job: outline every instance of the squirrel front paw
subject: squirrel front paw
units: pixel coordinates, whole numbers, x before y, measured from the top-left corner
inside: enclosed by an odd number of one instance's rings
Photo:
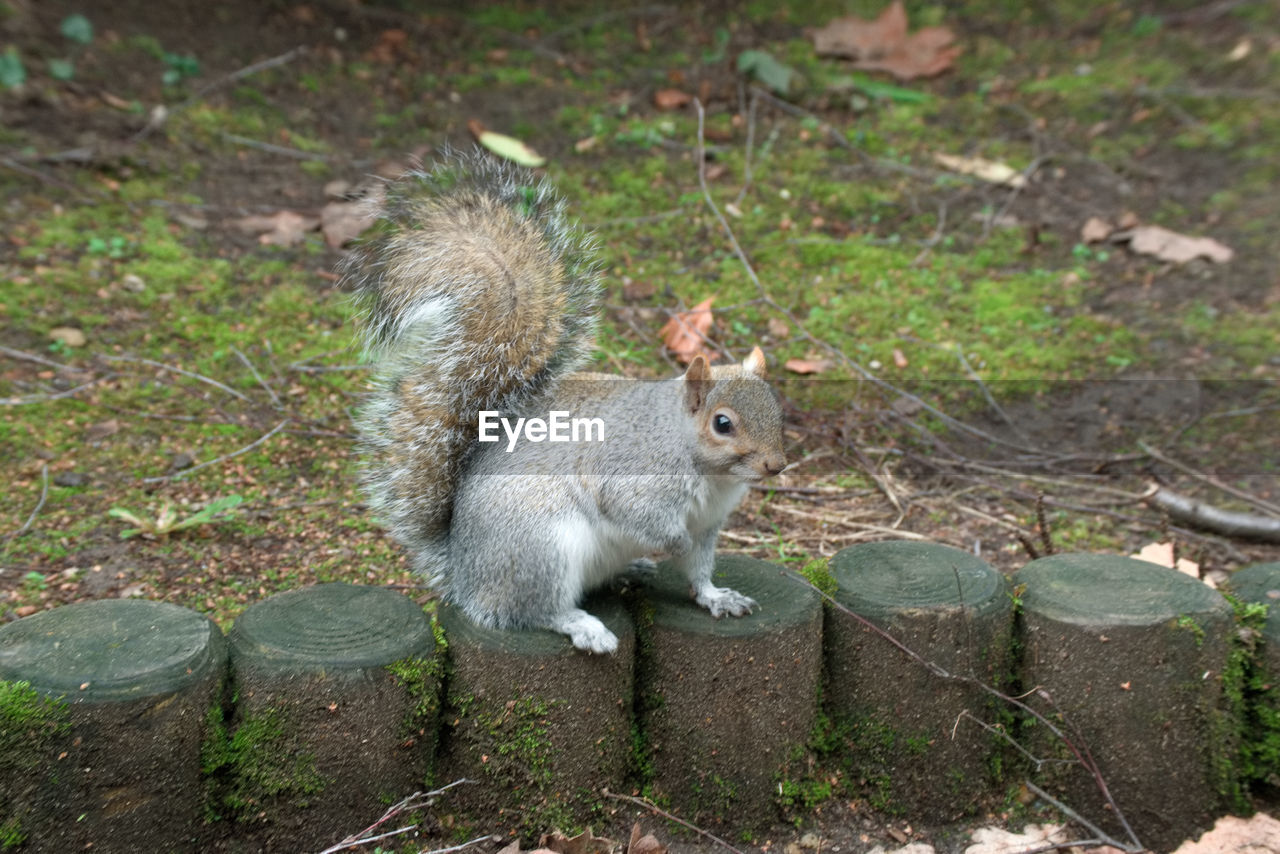
[[[618,645],[618,639],[599,619],[580,609],[573,609],[553,619],[551,625],[552,629],[568,636],[575,647],[592,653],[603,654],[616,652]]]
[[[750,613],[758,604],[755,600],[730,588],[721,588],[706,584],[698,590],[695,598],[697,604],[707,609],[713,617],[719,618],[725,615],[742,616]]]

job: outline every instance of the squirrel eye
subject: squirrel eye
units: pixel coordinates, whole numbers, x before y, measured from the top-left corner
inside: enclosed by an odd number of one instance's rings
[[[717,413],[713,418],[713,428],[717,434],[728,435],[733,432],[733,420],[723,413]]]

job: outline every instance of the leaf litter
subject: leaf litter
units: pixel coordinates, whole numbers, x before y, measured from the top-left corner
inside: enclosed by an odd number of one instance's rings
[[[925,27],[909,34],[906,12],[900,0],[895,0],[873,21],[850,16],[833,19],[825,26],[812,32],[811,36],[816,54],[850,59],[856,68],[872,71],[884,71],[902,80],[936,76],[951,68],[963,48],[954,45],[955,34],[947,27]]]

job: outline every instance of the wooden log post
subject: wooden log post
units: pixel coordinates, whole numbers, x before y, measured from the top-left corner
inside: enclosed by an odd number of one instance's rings
[[[1267,606],[1267,612],[1261,626],[1254,657],[1243,663],[1241,694],[1244,704],[1244,736],[1239,763],[1241,772],[1258,793],[1272,803],[1280,793],[1280,561],[1252,565],[1236,572],[1229,578],[1228,589],[1243,602]],[[1257,629],[1255,620],[1241,630]]]
[[[852,770],[866,782],[868,800],[879,809],[919,821],[947,821],[972,812],[990,800],[996,761],[1005,747],[974,720],[994,726],[1003,710],[999,702],[975,684],[941,678],[840,609],[828,608],[826,706],[836,728],[846,733]],[[1004,576],[975,556],[945,545],[908,541],[866,543],[845,549],[832,558],[828,568],[837,585],[834,600],[880,628],[928,662],[958,677],[971,677],[993,687],[1007,687],[1011,676],[1012,603]]]
[[[432,621],[413,600],[389,590],[337,582],[281,593],[248,607],[229,633],[235,706],[223,743],[205,753],[216,783],[214,808],[228,824],[227,832],[243,845],[271,850],[302,850],[325,847],[373,823],[390,804],[426,787],[437,729],[443,660]]]
[[[637,624],[641,640],[638,683],[641,767],[655,795],[688,821],[745,830],[767,827],[777,820],[780,776],[795,752],[802,749],[813,728],[821,674],[822,613],[820,596],[775,565],[743,556],[718,556],[713,581],[755,598],[759,606],[750,616],[715,618],[693,601],[687,580],[664,564],[645,582],[639,601]]]
[[[476,625],[453,605],[442,605],[441,620],[447,640],[450,674],[436,780],[442,784],[465,778],[472,783],[455,788],[439,812],[483,832],[497,827],[517,829],[530,843],[554,827],[567,831],[594,822],[598,828],[607,805],[601,796],[602,789],[622,790],[627,775],[631,748],[635,637],[629,613],[619,598],[599,595],[584,605],[618,637],[618,652],[608,656],[576,650],[566,636],[546,630],[497,630]]]
[[[206,617],[172,604],[140,600],[102,600],[64,606],[0,627],[0,848],[39,852],[200,850],[205,837],[201,754],[211,710],[219,709],[226,668],[226,643],[218,627]]]
[[[1220,594],[1193,578],[1151,563],[1112,555],[1060,554],[1033,561],[1014,576],[1015,589],[1020,590],[1023,648],[1022,680],[1031,702],[1042,708],[1039,691],[1053,699],[1046,715],[1063,729],[1078,750],[1091,754],[1116,804],[1143,844],[1156,850],[1169,850],[1213,824],[1225,793],[1231,789],[1237,727],[1224,710],[1224,673],[1228,667],[1233,619],[1231,607]],[[1044,764],[1040,784],[1081,815],[1121,839],[1128,839],[1093,777],[1075,762]],[[1073,753],[1040,722],[1025,730],[1028,747],[1040,758],[1070,760]]]

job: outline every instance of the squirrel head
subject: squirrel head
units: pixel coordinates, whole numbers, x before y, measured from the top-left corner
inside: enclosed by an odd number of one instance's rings
[[[776,392],[765,380],[765,358],[757,346],[742,363],[712,367],[701,354],[695,358],[684,375],[684,404],[686,411],[694,420],[697,439],[696,459],[706,473],[730,475],[744,481],[753,481],[777,474],[785,468],[786,462],[782,446],[782,409]]]

